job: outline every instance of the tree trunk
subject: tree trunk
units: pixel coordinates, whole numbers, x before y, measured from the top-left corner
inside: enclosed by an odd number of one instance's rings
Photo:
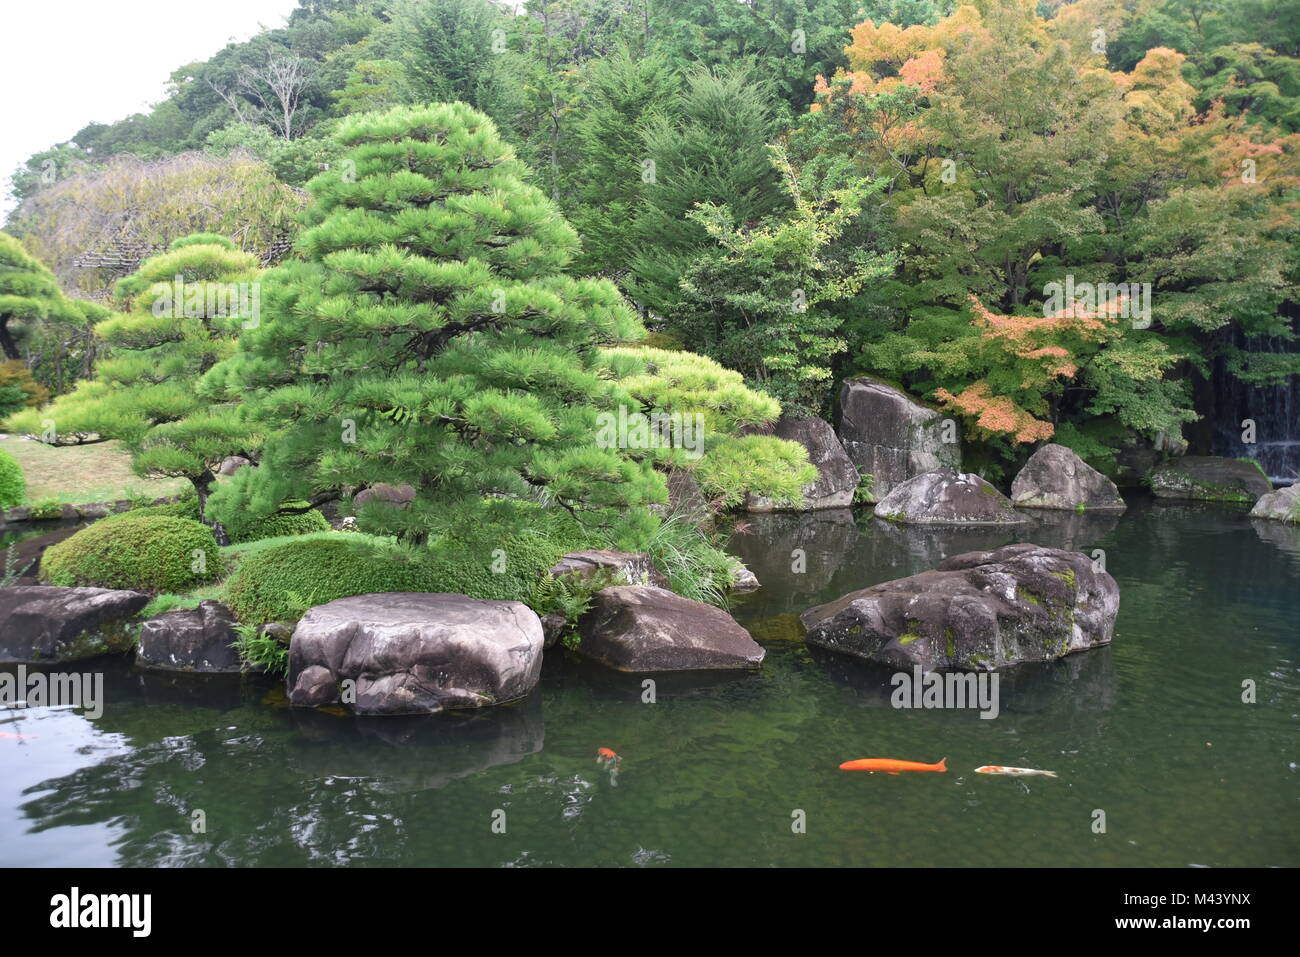
[[[209,469],[200,477],[191,479],[198,498],[199,512],[199,521],[211,529],[217,544],[222,547],[231,545],[228,534],[221,523],[208,521],[206,514],[206,508],[211,486],[215,478]]]

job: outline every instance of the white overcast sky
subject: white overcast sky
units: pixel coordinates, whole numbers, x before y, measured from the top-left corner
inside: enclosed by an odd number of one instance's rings
[[[264,27],[281,27],[297,0],[6,0],[0,13],[3,36],[0,70],[0,220],[14,204],[8,194],[8,179],[15,168],[32,154],[69,139],[89,122],[109,123],[144,110],[165,97],[168,77],[179,66],[208,58],[231,41],[246,40]]]

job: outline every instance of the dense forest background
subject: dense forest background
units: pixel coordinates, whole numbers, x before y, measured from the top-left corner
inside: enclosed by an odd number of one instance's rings
[[[336,130],[350,114],[455,100],[485,112],[582,238],[570,274],[612,279],[664,347],[686,347],[737,371],[794,415],[832,415],[837,381],[865,372],[895,381],[964,422],[971,468],[1001,478],[1042,439],[1062,442],[1107,471],[1125,441],[1162,442],[1185,434],[1205,451],[1215,398],[1225,389],[1293,388],[1300,360],[1293,344],[1300,288],[1300,5],[1290,0],[974,0],[531,0],[514,9],[483,0],[303,0],[286,24],[171,72],[170,94],[149,112],[86,127],[22,164],[10,181],[19,203],[5,227],[79,299],[106,300],[116,279],[177,238],[199,231],[223,235],[268,266],[289,252],[310,179],[344,161]],[[45,391],[64,392],[92,371],[95,309],[81,308],[14,325],[11,358],[22,358]],[[1053,289],[1110,283],[1133,292],[1108,300],[1053,301]],[[1150,313],[1137,314],[1146,287]]]

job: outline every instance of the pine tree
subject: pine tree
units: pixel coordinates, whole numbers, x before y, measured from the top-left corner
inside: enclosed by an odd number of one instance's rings
[[[612,283],[563,275],[577,248],[577,236],[547,197],[524,180],[526,170],[486,116],[458,102],[358,116],[344,121],[338,136],[351,151],[341,170],[323,173],[309,185],[316,200],[298,245],[304,257],[267,276],[263,324],[242,334],[238,353],[208,373],[203,388],[216,399],[245,397],[244,413],[266,439],[257,469],[243,469],[214,493],[211,506],[216,517],[258,516],[337,499],[380,484],[413,486],[416,498],[399,509],[372,500],[359,512],[365,527],[419,543],[459,522],[493,519],[517,505],[563,508],[585,523],[644,522],[647,504],[666,501],[666,486],[654,452],[599,440],[600,413],[638,412],[656,403],[644,378],[622,381],[647,367],[604,354],[599,347],[640,339],[645,331]],[[776,403],[745,390],[746,422],[770,421],[780,412]],[[667,402],[683,401],[680,387]]]
[[[28,254],[20,241],[9,234],[0,232],[0,348],[8,360],[22,359],[18,343],[36,326],[43,323],[79,323],[84,316],[74,303],[63,295],[52,272],[34,257]]]
[[[227,405],[211,405],[195,389],[201,376],[232,352],[239,329],[257,322],[261,306],[256,257],[238,250],[230,240],[210,234],[197,234],[174,241],[168,251],[144,261],[135,273],[119,281],[115,293],[122,311],[99,323],[95,330],[112,352],[96,364],[95,376],[45,408],[13,416],[12,427],[41,433],[52,444],[77,444],[87,441],[120,440],[133,455],[133,468],[142,476],[187,478],[198,492],[201,516],[221,458],[243,449],[246,433]],[[53,422],[54,436],[43,426],[46,421]]]

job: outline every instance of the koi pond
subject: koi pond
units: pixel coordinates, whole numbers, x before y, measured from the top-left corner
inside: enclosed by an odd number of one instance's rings
[[[733,599],[731,611],[768,651],[760,674],[657,678],[652,703],[642,681],[549,652],[539,688],[524,702],[465,715],[377,720],[291,709],[274,681],[145,675],[113,659],[63,667],[103,673],[103,711],[30,707],[0,711],[0,864],[87,866],[471,865],[476,866],[1300,866],[1300,529],[1251,519],[1238,507],[1136,502],[1121,516],[1039,515],[1026,527],[939,531],[891,526],[863,511],[750,516],[731,538],[731,548],[758,575],[762,589]],[[894,708],[889,674],[805,646],[797,613],[855,589],[932,568],[947,556],[1018,541],[1075,549],[1102,560],[1121,588],[1121,605],[1113,645],[1001,675],[997,717],[986,720],[977,709]],[[948,773],[886,775],[840,771],[840,763],[868,756],[947,764]],[[1052,770],[1057,778],[974,774],[984,764]],[[620,755],[617,771],[596,760],[599,747]]]

